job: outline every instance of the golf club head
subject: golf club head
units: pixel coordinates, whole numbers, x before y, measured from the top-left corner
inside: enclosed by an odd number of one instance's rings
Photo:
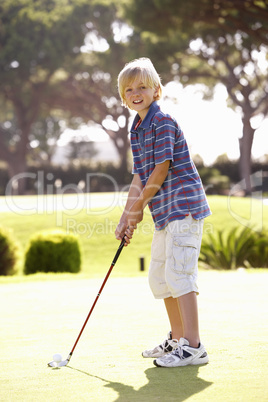
[[[67,366],[67,365],[69,362],[69,360],[67,359],[58,363],[58,367],[62,367]]]
[[[59,362],[52,361],[48,363],[48,367],[57,368],[67,366],[68,362],[69,363],[71,357],[71,353],[66,360],[63,360]]]
[[[48,363],[48,367],[56,368],[61,367],[67,366],[67,365],[69,361],[70,360],[65,359],[67,360],[64,360],[60,362],[58,362],[52,361]]]
[[[52,361],[48,363],[48,367],[58,367],[58,364],[54,361]]]

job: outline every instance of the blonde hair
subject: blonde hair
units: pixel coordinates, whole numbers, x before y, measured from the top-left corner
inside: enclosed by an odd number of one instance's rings
[[[149,58],[139,58],[127,63],[121,71],[118,76],[118,89],[122,102],[123,106],[127,107],[125,96],[124,97],[125,88],[131,84],[136,78],[140,78],[143,83],[150,88],[154,89],[158,89],[157,95],[154,100],[159,100],[162,95],[162,88],[161,79],[151,61]]]

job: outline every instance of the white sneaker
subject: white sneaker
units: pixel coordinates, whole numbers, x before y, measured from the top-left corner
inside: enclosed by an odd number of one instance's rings
[[[167,335],[168,339],[164,340],[163,343],[157,346],[153,349],[146,350],[142,352],[142,356],[146,358],[155,358],[163,356],[168,353],[172,352],[175,348],[177,348],[179,343],[177,339],[172,339],[171,330]]]
[[[176,367],[190,365],[199,365],[208,363],[209,359],[204,345],[200,344],[198,348],[194,348],[189,346],[188,340],[181,338],[178,343],[177,348],[170,353],[166,354],[166,355],[156,359],[153,363],[158,367]]]

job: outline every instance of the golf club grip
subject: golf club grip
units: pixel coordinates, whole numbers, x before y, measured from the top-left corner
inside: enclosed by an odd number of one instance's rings
[[[112,262],[113,267],[114,266],[124,246],[125,242],[125,237],[124,237],[121,242],[119,246],[115,256]]]
[[[105,285],[120,254],[124,246],[125,242],[125,238],[123,238],[119,246],[115,256],[103,282],[101,287],[87,317],[79,334],[77,338],[69,355],[68,359],[70,360],[71,357],[81,336],[88,321],[102,291]]]

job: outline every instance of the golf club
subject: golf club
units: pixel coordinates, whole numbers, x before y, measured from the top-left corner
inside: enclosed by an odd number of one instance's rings
[[[123,238],[120,244],[113,260],[100,289],[87,317],[77,338],[70,353],[69,354],[66,360],[55,361],[55,360],[52,361],[48,363],[49,368],[50,367],[60,367],[67,366],[71,358],[79,340],[83,332],[88,321],[102,291],[108,279],[117,260],[124,246],[125,242],[125,238]],[[61,355],[56,355],[59,356]]]

